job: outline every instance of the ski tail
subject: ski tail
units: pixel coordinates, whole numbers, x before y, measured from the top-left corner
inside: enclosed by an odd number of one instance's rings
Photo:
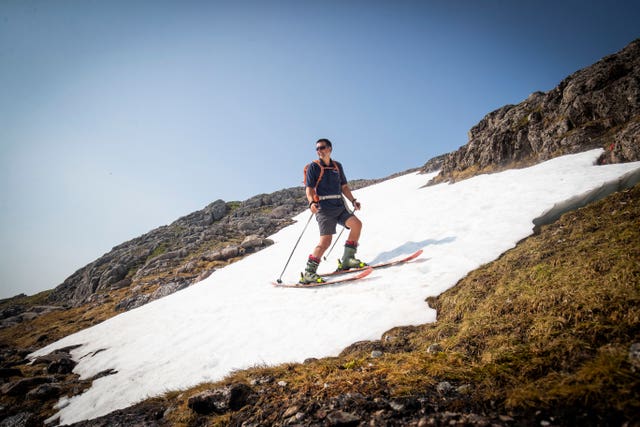
[[[386,268],[406,263],[411,261],[418,257],[423,253],[423,249],[420,249],[410,255],[400,259],[381,263],[370,265],[365,266],[361,268],[358,268],[346,270],[338,270],[320,275],[323,277],[337,276],[356,272],[365,270],[369,268],[376,269]]]
[[[294,283],[282,283],[272,282],[272,285],[276,287],[297,288],[311,288],[332,285],[356,281],[364,278],[371,274],[373,270],[372,268],[368,268],[361,271],[354,275],[336,278],[332,280],[328,280],[323,282],[313,282],[308,284]]]

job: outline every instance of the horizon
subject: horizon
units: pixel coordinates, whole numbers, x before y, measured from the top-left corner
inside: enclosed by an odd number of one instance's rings
[[[314,142],[321,137],[333,141],[335,158],[343,162],[348,180],[380,178],[423,165],[428,160],[467,144],[467,131],[494,109],[521,102],[534,91],[549,91],[569,75],[621,49],[640,36],[633,31],[640,19],[640,6],[634,2],[550,2],[516,5],[496,0],[484,2],[327,2],[317,4],[288,1],[271,4],[253,1],[231,2],[112,2],[105,4],[8,0],[0,8],[0,82],[4,96],[0,98],[3,204],[0,219],[3,244],[1,298],[53,289],[73,273],[120,244],[202,208],[217,199],[233,201],[300,185],[303,166],[315,157]]]

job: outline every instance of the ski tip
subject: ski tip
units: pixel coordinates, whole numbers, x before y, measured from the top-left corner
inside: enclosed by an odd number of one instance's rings
[[[369,266],[356,275],[357,278],[363,278],[367,276],[373,272],[373,268],[370,266]]]

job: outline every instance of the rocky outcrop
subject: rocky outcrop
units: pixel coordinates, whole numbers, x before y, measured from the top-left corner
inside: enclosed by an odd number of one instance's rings
[[[37,305],[33,306],[29,306],[21,304],[17,304],[15,305],[10,305],[0,311],[0,329],[17,325],[25,321],[32,320],[42,315],[55,311],[62,310],[62,308],[58,306],[41,306]]]
[[[148,427],[171,426],[171,424],[165,420],[166,407],[161,402],[153,400],[148,400],[124,409],[118,410],[106,416],[95,419],[75,423],[69,425],[75,427],[129,427],[133,426],[142,427]]]
[[[134,239],[114,247],[110,252],[77,271],[52,291],[48,298],[49,303],[73,307],[88,303],[102,304],[109,292],[125,288],[130,290],[129,294],[115,303],[116,311],[130,310],[184,288],[207,277],[216,269],[238,258],[273,244],[267,237],[292,222],[292,217],[308,207],[303,187],[295,187],[268,194],[261,194],[241,202],[228,202],[217,200],[203,209],[185,216],[168,225],[160,227]],[[358,180],[350,183],[353,189],[361,188],[381,180]],[[16,318],[6,321],[16,323],[21,319]]]
[[[188,407],[199,414],[223,414],[232,411],[236,411],[248,404],[253,403],[257,400],[255,392],[248,386],[241,383],[237,383],[226,387],[218,388],[211,390],[206,390],[188,399]]]
[[[547,93],[535,92],[518,105],[507,105],[490,113],[469,131],[469,143],[445,157],[440,172],[430,183],[460,180],[481,173],[491,172],[533,164],[559,156],[603,147],[606,151],[600,159],[600,163],[614,163],[640,160],[640,38],[631,43],[621,51],[577,72],[566,78],[555,88]]]
[[[444,163],[448,156],[448,154],[442,154],[444,155],[437,156],[431,159],[424,164],[420,170],[420,172],[424,173],[428,173],[435,172],[442,169]]]
[[[204,208],[181,218],[169,225],[160,227],[144,235],[115,247],[108,253],[74,273],[52,292],[48,298],[51,303],[66,304],[75,307],[95,299],[94,295],[118,289],[143,285],[136,293],[118,305],[119,310],[133,308],[169,293],[194,283],[211,272],[217,266],[246,253],[258,250],[273,243],[264,238],[291,222],[290,218],[306,206],[303,188],[292,188],[269,194],[258,195],[243,202],[225,202],[219,199]],[[144,293],[147,285],[166,286],[166,290],[157,290],[151,295]]]

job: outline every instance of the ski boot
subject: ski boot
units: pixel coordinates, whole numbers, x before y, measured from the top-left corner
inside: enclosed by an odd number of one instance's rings
[[[300,284],[319,283],[323,283],[324,279],[316,273],[320,262],[320,259],[314,257],[310,254],[304,273],[302,273],[299,282]]]
[[[367,266],[367,264],[354,257],[357,251],[357,242],[348,241],[345,243],[345,247],[342,259],[338,259],[338,270],[348,270],[354,268],[361,268]]]

